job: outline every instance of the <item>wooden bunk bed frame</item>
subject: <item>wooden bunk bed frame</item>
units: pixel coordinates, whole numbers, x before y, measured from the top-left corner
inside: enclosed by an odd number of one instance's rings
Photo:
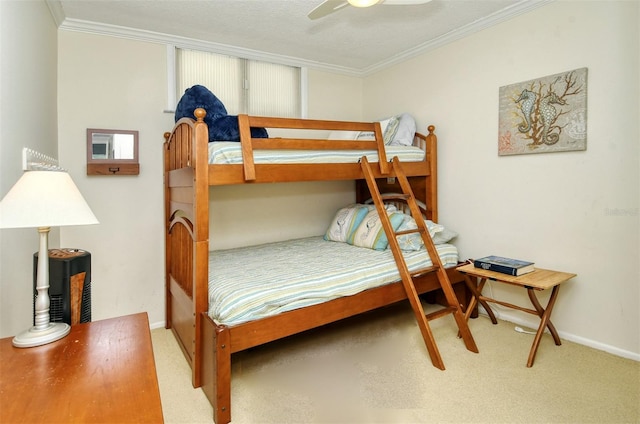
[[[406,296],[401,281],[324,303],[233,326],[217,325],[208,315],[209,195],[209,186],[236,184],[332,180],[356,180],[356,201],[363,202],[370,197],[359,163],[321,164],[254,164],[253,151],[259,149],[320,149],[377,150],[380,160],[373,168],[382,192],[398,192],[387,162],[379,124],[355,122],[239,116],[239,122],[243,160],[242,164],[213,165],[208,163],[208,128],[203,120],[206,113],[202,108],[194,112],[196,120],[184,118],[177,122],[172,132],[165,133],[164,151],[166,264],[166,328],[171,328],[192,370],[193,387],[202,387],[213,407],[214,421],[218,424],[228,423],[231,419],[231,354],[404,300]],[[437,222],[437,140],[433,126],[428,126],[429,135],[416,134],[414,143],[426,152],[422,162],[404,162],[403,167],[410,181],[416,198],[426,204],[426,218]],[[375,135],[375,141],[346,141],[293,138],[251,139],[250,127],[355,131],[372,131]],[[464,312],[470,298],[462,275],[451,267],[447,273]],[[415,279],[418,293],[434,295],[440,286],[434,273]]]

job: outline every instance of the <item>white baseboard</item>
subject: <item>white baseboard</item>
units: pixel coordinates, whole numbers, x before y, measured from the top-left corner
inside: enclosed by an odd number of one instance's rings
[[[160,328],[164,328],[166,322],[164,321],[158,321],[160,322],[150,323],[150,329],[152,330]]]
[[[640,353],[632,352],[576,335],[558,330],[558,334],[562,339],[610,353],[617,356],[634,360],[640,362]],[[509,322],[532,329],[538,329],[538,324],[533,320],[528,320],[524,319],[516,313],[496,308],[492,308],[496,317],[501,320]],[[161,321],[150,324],[151,330],[165,327],[165,321]],[[486,311],[479,305],[479,313],[488,319]]]
[[[610,353],[617,356],[634,360],[640,362],[640,353],[633,352],[586,338],[562,331],[557,329],[559,335],[561,339],[565,340]],[[494,308],[492,307],[494,314],[498,319],[536,330],[540,322],[534,319],[528,320],[519,315],[515,312],[509,310]],[[480,305],[478,309],[481,315],[488,318],[486,311]],[[544,331],[548,333],[549,330]]]

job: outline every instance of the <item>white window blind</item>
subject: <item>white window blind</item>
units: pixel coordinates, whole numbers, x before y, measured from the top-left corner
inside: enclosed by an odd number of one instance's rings
[[[197,84],[205,86],[223,102],[229,114],[247,113],[252,115],[290,117],[301,117],[301,69],[295,67],[233,57],[206,52],[183,49],[178,49],[176,53],[176,82],[177,99],[179,99],[187,88]]]

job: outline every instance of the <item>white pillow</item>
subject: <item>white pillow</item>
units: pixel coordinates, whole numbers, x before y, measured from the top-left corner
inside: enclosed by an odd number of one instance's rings
[[[458,236],[458,233],[445,227],[440,231],[435,233],[432,239],[435,245],[436,244],[444,244],[449,242],[454,238]]]
[[[413,145],[413,143],[416,131],[416,124],[414,119],[410,114],[404,113],[397,116],[398,122],[398,126],[393,138],[390,143],[390,145],[402,145],[409,146]]]
[[[401,249],[405,251],[416,251],[421,249],[423,245],[422,239],[419,233],[413,233],[396,237]],[[414,219],[410,215],[406,215],[403,222],[398,229],[398,232],[402,231],[413,230],[417,229],[417,225]]]
[[[450,230],[439,224],[435,223],[430,220],[425,220],[430,237],[435,245],[448,243],[450,241],[458,235],[455,231]],[[419,233],[413,233],[397,237],[397,239],[402,250],[410,251],[422,249],[424,244]],[[417,225],[414,219],[409,215],[405,215],[405,219],[398,229],[397,231],[413,230],[417,228]]]

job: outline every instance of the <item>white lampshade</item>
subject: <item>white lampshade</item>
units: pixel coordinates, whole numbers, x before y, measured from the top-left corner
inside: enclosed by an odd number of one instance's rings
[[[2,200],[0,204],[0,228],[27,228],[98,224],[98,221],[83,197],[67,172],[59,171],[26,171]]]

